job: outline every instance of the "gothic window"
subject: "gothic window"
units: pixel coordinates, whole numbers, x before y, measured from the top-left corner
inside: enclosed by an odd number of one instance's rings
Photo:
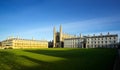
[[[59,42],[60,38],[59,40],[59,36],[56,36],[56,41]]]

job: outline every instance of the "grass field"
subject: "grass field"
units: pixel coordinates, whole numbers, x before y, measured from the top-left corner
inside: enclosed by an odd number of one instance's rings
[[[53,48],[49,49],[22,49],[24,50],[18,49],[4,49],[6,50],[1,49],[0,52],[0,70],[112,70],[113,68],[114,61],[116,53],[116,50],[114,49],[83,49],[75,49],[59,48]]]

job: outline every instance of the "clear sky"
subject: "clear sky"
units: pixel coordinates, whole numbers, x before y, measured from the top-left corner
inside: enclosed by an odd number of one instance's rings
[[[63,27],[63,32],[71,34],[75,34],[79,35],[81,33],[85,35],[90,34],[96,34],[101,33],[101,32],[105,34],[108,32],[115,34],[120,34],[120,0],[0,0],[0,39],[1,41],[5,39],[9,36],[19,36],[26,39],[32,39],[32,37],[39,40],[39,39],[43,39],[52,40],[53,36],[53,27],[56,26],[58,31],[59,27],[60,23]]]

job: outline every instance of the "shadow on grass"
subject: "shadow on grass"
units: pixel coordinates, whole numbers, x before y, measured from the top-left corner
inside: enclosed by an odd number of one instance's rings
[[[61,50],[44,50],[38,49],[40,50],[24,50],[22,51],[34,53],[47,55],[57,57],[61,57],[67,59],[67,60],[63,62],[62,60],[60,65],[59,63],[58,66],[59,64],[62,68],[62,65],[64,68],[64,65],[70,68],[70,70],[80,70],[78,69],[87,70],[94,70],[92,69],[101,70],[111,70],[113,69],[113,65],[116,53],[115,49],[77,49]]]
[[[98,57],[103,56],[101,57],[106,56],[115,56],[116,54],[116,50],[114,49],[103,49],[99,48],[101,49],[76,49],[62,50],[48,50],[44,49],[40,50],[42,49],[34,50],[24,50],[22,51],[34,53],[47,55],[56,57],[60,57],[68,59],[85,57],[92,57],[90,58],[95,57],[96,57],[100,56]]]
[[[17,58],[14,54],[6,51],[0,51],[0,70],[14,70],[18,69],[16,70],[21,70],[20,66],[22,65],[17,64],[15,61]]]
[[[62,67],[59,65],[61,65],[61,61],[55,61],[54,63],[46,62],[35,59],[31,58],[27,56],[20,56],[22,57],[33,62],[37,63],[38,65],[24,69],[27,70],[69,70],[67,69],[71,70],[72,69],[68,69],[70,68],[66,66]]]
[[[52,70],[54,69],[49,69],[51,68],[47,66],[51,66],[54,64],[49,63],[34,59],[30,58],[26,56],[19,56],[7,51],[0,51],[0,70]],[[32,67],[32,63],[34,63],[33,65]],[[25,61],[27,62],[24,62]],[[23,62],[25,63],[22,63]]]
[[[62,66],[62,67],[59,65],[64,64],[64,61],[55,61],[51,63],[52,62],[47,62],[39,60],[32,58],[31,57],[33,56],[29,57],[26,55],[17,55],[12,52],[11,53],[8,49],[8,51],[0,51],[0,70],[72,70],[70,68],[66,66]]]
[[[113,62],[115,54],[115,51],[110,49],[81,49],[77,49],[61,50],[54,50],[40,49],[38,50],[22,50],[22,52],[29,52],[29,54],[19,55],[15,55],[17,54],[12,53],[9,51],[0,51],[0,70],[112,70]],[[35,58],[31,58],[35,56],[26,56],[32,53],[37,54],[50,55],[48,56],[61,57],[66,59],[68,60],[62,60],[50,62],[46,62],[41,60],[38,60],[42,58],[37,59]],[[37,55],[40,56],[42,55]]]

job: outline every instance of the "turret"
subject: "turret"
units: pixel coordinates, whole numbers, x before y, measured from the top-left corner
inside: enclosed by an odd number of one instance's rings
[[[60,24],[60,47],[62,47],[62,40],[63,42],[62,37],[62,26]]]
[[[54,26],[53,31],[53,47],[55,47],[56,41],[56,28]]]
[[[60,24],[60,41],[62,41],[62,26]]]

